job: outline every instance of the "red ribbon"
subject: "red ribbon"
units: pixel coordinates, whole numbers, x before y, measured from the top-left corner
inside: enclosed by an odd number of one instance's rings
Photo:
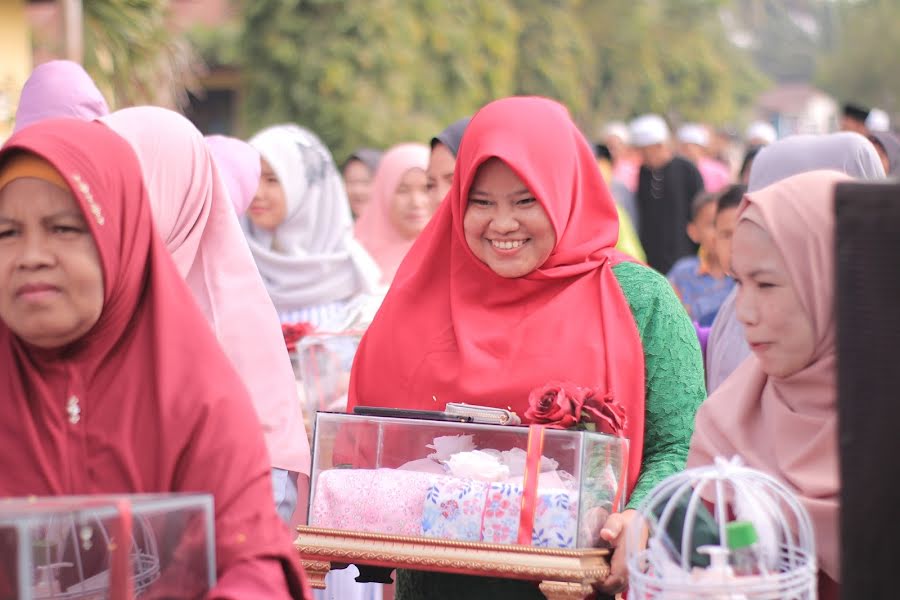
[[[525,474],[524,479],[517,544],[531,546],[533,533],[540,467],[544,441],[545,425],[530,425],[527,445]]]
[[[133,523],[131,505],[127,499],[122,499],[117,502],[119,515],[113,531],[112,543],[110,549],[110,582],[111,600],[133,600],[133,574],[131,562],[132,528]]]

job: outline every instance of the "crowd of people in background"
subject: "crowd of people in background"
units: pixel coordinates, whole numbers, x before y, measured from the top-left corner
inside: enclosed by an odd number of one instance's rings
[[[56,61],[37,67],[21,93],[14,134],[0,152],[0,391],[7,421],[20,424],[2,431],[1,470],[0,495],[207,490],[216,497],[217,595],[222,598],[311,598],[285,526],[302,522],[309,489],[310,455],[297,383],[282,333],[302,325],[307,331],[367,331],[355,360],[349,403],[426,409],[432,395],[519,408],[537,379],[559,373],[608,383],[625,405],[634,452],[629,471],[630,509],[662,478],[720,452],[744,451],[751,465],[784,478],[814,509],[824,598],[838,588],[836,451],[834,439],[817,442],[824,463],[798,465],[796,447],[783,456],[758,451],[758,424],[781,413],[784,436],[805,434],[804,407],[835,396],[832,257],[820,237],[833,238],[833,218],[826,214],[834,183],[849,178],[872,180],[900,173],[900,143],[884,111],[846,105],[840,133],[779,137],[773,125],[755,121],[738,141],[703,123],[680,123],[675,131],[661,114],[608,123],[600,139],[588,141],[561,105],[538,97],[500,99],[427,138],[335,158],[308,124],[276,124],[245,140],[201,133],[184,116],[160,107],[131,107],[112,112],[87,74],[75,63]],[[477,597],[538,597],[533,586],[407,572],[399,577],[396,598],[437,598],[463,584]],[[329,575],[329,597],[378,599],[383,589],[337,572]],[[628,583],[621,552],[602,591],[614,594]],[[610,518],[602,536],[618,547],[629,510]],[[67,457],[70,439],[79,439],[84,455]],[[552,354],[516,350],[533,345],[562,349]],[[59,465],[80,460],[71,475],[60,475]],[[804,232],[784,225],[797,218],[809,223]],[[745,408],[743,421],[731,417],[737,404]],[[160,451],[140,453],[144,442]],[[786,395],[793,412],[782,415]]]

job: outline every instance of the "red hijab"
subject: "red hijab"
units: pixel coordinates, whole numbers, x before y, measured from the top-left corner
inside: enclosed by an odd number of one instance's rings
[[[450,193],[401,264],[388,295],[359,347],[352,373],[348,409],[362,405],[442,410],[447,401],[507,407],[524,416],[530,391],[554,380],[598,388],[617,399],[627,410],[626,434],[631,441],[629,488],[634,486],[640,468],[644,421],[644,366],[642,345],[631,310],[611,268],[620,256],[614,249],[618,236],[617,211],[588,145],[562,105],[544,98],[516,97],[491,102],[474,116],[461,143]],[[495,156],[513,169],[546,210],[558,240],[546,263],[527,275],[513,279],[502,278],[474,256],[465,239],[463,225],[469,190],[480,165]]]
[[[61,174],[86,217],[100,255],[104,280],[104,305],[98,323],[77,342],[51,351],[38,349],[21,341],[0,320],[0,449],[0,496],[175,492],[205,492],[214,494],[217,570],[222,584],[236,582],[227,576],[232,566],[258,563],[263,569],[277,560],[294,597],[301,597],[307,588],[288,534],[274,510],[268,458],[260,426],[247,392],[217,342],[155,230],[137,158],[128,144],[103,124],[68,120],[50,120],[26,128],[9,139],[0,152],[0,166],[17,151],[27,151],[44,159]],[[72,397],[77,397],[81,418],[71,421],[66,407]]]

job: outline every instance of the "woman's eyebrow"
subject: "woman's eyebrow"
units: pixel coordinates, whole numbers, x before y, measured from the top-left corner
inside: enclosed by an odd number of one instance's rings
[[[522,189],[505,194],[506,197],[514,197],[521,196],[526,194],[531,195],[531,191],[526,188],[522,188]],[[489,192],[477,189],[470,189],[470,195],[481,195],[488,196],[492,195]]]

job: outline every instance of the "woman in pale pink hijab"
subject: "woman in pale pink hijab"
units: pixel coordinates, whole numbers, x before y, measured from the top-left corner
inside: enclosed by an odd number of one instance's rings
[[[260,156],[259,152],[248,143],[236,138],[222,135],[210,135],[205,137],[206,142],[225,182],[228,189],[229,196],[238,216],[243,216],[252,201],[260,182],[261,169]]]
[[[280,516],[289,522],[297,502],[298,488],[305,489],[310,467],[310,454],[294,378],[277,315],[253,260],[225,186],[202,135],[186,118],[172,111],[156,107],[134,107],[115,112],[101,120],[130,143],[138,157],[150,200],[156,228],[227,355],[231,360],[249,391],[262,424],[273,468],[273,485]]]
[[[427,169],[430,153],[428,145],[408,143],[395,146],[383,155],[374,179],[370,206],[359,219],[354,227],[356,237],[378,264],[382,272],[382,284],[390,284],[401,262],[432,216],[436,207],[430,201],[427,191]]]
[[[22,89],[15,120],[14,133],[32,123],[51,118],[68,117],[84,120],[91,120],[109,114],[109,108],[103,96],[87,72],[77,63],[66,60],[54,60],[40,65],[34,69]]]
[[[840,578],[838,513],[840,484],[838,466],[836,390],[836,328],[834,302],[834,187],[851,177],[834,171],[813,171],[785,179],[745,197],[733,237],[732,270],[740,286],[735,308],[753,354],[707,399],[698,412],[687,466],[709,465],[716,456],[740,455],[748,466],[767,472],[787,484],[798,496],[813,519],[820,575],[820,599],[835,593]]]

